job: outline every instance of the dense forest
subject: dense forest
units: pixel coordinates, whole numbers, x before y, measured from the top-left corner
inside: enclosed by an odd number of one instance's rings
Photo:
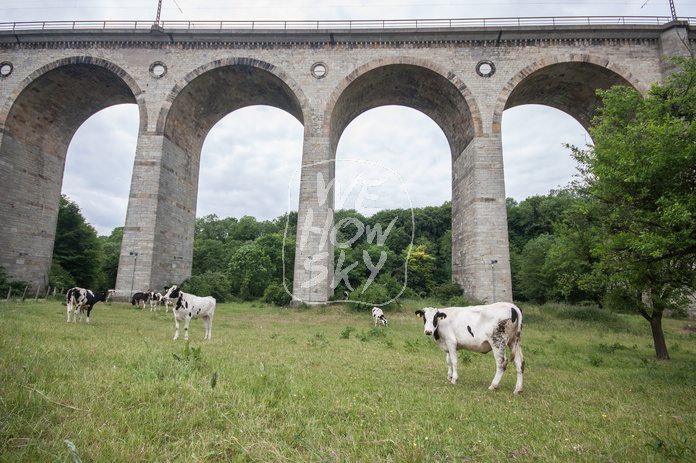
[[[341,263],[346,276],[337,282],[336,295],[354,292],[351,296],[357,299],[371,273],[363,254],[368,253],[371,263],[385,262],[364,297],[375,297],[375,292],[412,298],[434,297],[445,303],[462,295],[461,289],[451,282],[451,204],[447,202],[439,206],[413,209],[413,228],[410,210],[385,210],[366,218],[354,210],[337,210],[334,223],[341,224],[336,233],[336,243],[351,242],[349,247],[335,246],[335,263]],[[270,221],[258,221],[251,216],[221,218],[211,215],[196,219],[192,276],[182,286],[195,294],[211,294],[221,301],[262,299],[279,305],[286,304],[289,298],[282,285],[292,289],[297,213],[292,212]],[[536,301],[601,302],[600,293],[592,291],[590,285],[571,281],[591,263],[589,244],[578,238],[578,223],[569,226],[572,208],[586,199],[570,190],[557,190],[543,196],[530,197],[520,203],[508,197],[507,206],[514,299]],[[107,290],[115,285],[123,228],[115,228],[109,236],[99,236],[83,217],[78,205],[63,196],[61,201],[49,284],[59,288],[78,286]],[[366,233],[358,234],[357,223],[372,231],[379,224],[386,239],[381,244]],[[407,287],[402,293],[406,258],[408,263]]]

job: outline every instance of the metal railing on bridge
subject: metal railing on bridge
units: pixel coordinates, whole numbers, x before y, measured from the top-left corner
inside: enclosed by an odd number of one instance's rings
[[[468,28],[574,26],[600,26],[631,25],[640,26],[663,25],[673,20],[670,16],[562,16],[557,17],[489,18],[386,20],[316,20],[270,21],[201,20],[191,21],[171,20],[156,22],[143,20],[73,21],[43,21],[0,23],[0,31],[61,30],[130,30],[158,28],[171,30],[345,30],[386,29],[445,29]],[[679,20],[691,22],[692,18],[679,18]]]

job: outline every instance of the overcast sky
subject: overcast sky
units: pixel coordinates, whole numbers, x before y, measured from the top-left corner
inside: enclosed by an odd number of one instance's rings
[[[281,110],[265,107],[252,107],[235,111],[218,123],[209,133],[202,150],[197,217],[215,213],[219,218],[251,215],[260,220],[276,218],[288,211],[288,190],[291,192],[290,209],[297,210],[295,173],[301,161],[303,129],[297,120]],[[668,0],[592,0],[586,1],[532,0],[329,0],[320,3],[308,0],[162,0],[161,20],[427,19],[572,16],[671,16]],[[414,207],[438,205],[451,199],[451,160],[444,134],[431,119],[419,112],[408,108],[390,106],[372,110],[360,116],[348,126],[339,143],[337,159],[345,168],[337,168],[337,180],[343,192],[348,191],[358,172],[381,169],[397,176]],[[85,218],[103,235],[124,224],[137,136],[138,116],[135,105],[122,105],[106,109],[88,119],[74,136],[68,151],[62,192],[79,205]],[[578,122],[561,111],[541,106],[528,105],[507,110],[503,116],[503,143],[506,195],[519,201],[568,185],[575,173],[575,164],[563,143],[584,146],[590,139]],[[155,20],[159,0],[3,0],[0,4],[0,22],[68,20]],[[369,215],[377,210],[409,206],[401,195],[396,199],[381,197],[362,212]],[[674,1],[678,17],[696,17],[696,0]],[[346,160],[373,161],[381,164],[365,170],[360,162]],[[84,171],[110,173],[91,177],[85,182]],[[353,203],[341,205],[341,196],[336,199],[336,207],[355,207]]]

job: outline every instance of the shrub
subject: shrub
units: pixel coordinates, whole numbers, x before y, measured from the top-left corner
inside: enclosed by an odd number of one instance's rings
[[[281,307],[289,305],[292,299],[292,297],[287,293],[282,285],[278,284],[270,284],[265,290],[262,299],[265,302],[277,306]]]
[[[391,301],[389,303],[379,306],[384,310],[395,309],[398,305],[390,296],[385,287],[373,281],[363,293],[363,288],[366,283],[360,286],[350,293],[349,299],[357,302],[349,302],[347,306],[349,310],[357,312],[370,312],[373,306],[373,305],[382,304],[388,301]]]
[[[445,283],[435,287],[433,290],[433,295],[443,304],[449,304],[449,301],[454,298],[463,298],[463,290],[458,284],[454,282]]]
[[[30,283],[22,280],[9,281],[10,276],[7,273],[4,267],[0,266],[0,299],[6,297],[9,289],[11,288],[11,296],[20,296],[23,294],[25,287],[30,286]]]
[[[229,282],[223,272],[209,271],[199,275],[193,275],[181,284],[182,291],[203,297],[208,296],[213,296],[217,302],[227,302],[232,299]]]

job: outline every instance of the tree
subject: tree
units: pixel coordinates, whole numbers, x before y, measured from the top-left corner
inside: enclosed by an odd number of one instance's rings
[[[614,87],[606,91],[597,91],[604,101],[589,131],[595,145],[583,150],[573,147],[573,155],[578,162],[584,188],[593,200],[588,203],[588,212],[600,221],[604,238],[593,250],[599,261],[594,269],[607,279],[613,295],[639,313],[650,323],[657,358],[669,359],[662,326],[664,310],[677,306],[696,286],[696,127],[693,122],[696,117],[696,64],[693,58],[675,58],[680,70],[667,79],[663,86],[653,85],[645,98],[633,88]]]
[[[408,261],[408,277],[407,284],[416,294],[429,293],[435,285],[435,281],[432,278],[435,268],[435,259],[432,255],[428,254],[425,245],[420,245],[412,248]]]
[[[103,252],[103,258],[100,269],[102,275],[103,287],[99,289],[114,289],[117,276],[120,253],[124,227],[116,227],[108,237],[99,235],[98,239],[101,244],[101,248]]]
[[[102,253],[95,229],[85,221],[77,204],[69,200],[65,195],[61,195],[57,223],[53,257],[59,265],[73,277],[76,285],[83,287],[90,288],[99,283],[99,272]]]
[[[261,297],[270,282],[271,272],[271,259],[259,249],[252,244],[248,244],[241,247],[236,251],[229,262],[228,271],[228,278],[231,284],[232,291],[240,296],[242,300],[248,300]]]

